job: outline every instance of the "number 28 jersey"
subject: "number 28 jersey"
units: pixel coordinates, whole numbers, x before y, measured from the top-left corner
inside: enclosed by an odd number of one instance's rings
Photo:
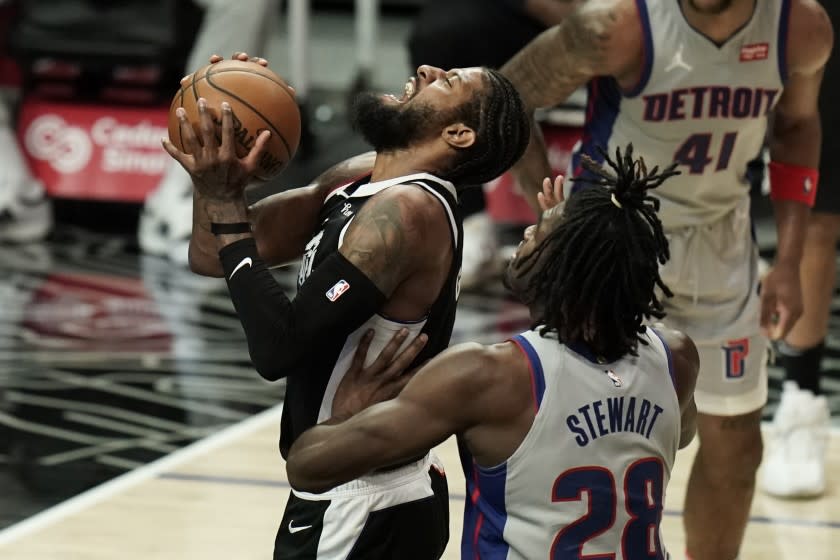
[[[720,46],[688,24],[677,0],[636,0],[644,38],[644,64],[639,82],[632,91],[623,91],[613,77],[598,78],[589,83],[589,104],[583,138],[572,160],[574,176],[581,173],[580,158],[583,153],[601,162],[596,146],[608,147],[610,154],[632,142],[637,156],[643,156],[648,168],[666,166],[676,160],[683,174],[670,178],[653,193],[662,200],[659,215],[666,229],[710,223],[720,219],[748,196],[747,164],[760,153],[767,128],[767,116],[779,100],[787,73],[785,56],[790,0],[764,0],[756,2],[751,19]]]
[[[536,413],[532,426],[519,447],[507,461],[490,469],[478,466],[462,451],[467,483],[467,499],[461,557],[500,560],[577,560],[581,558],[613,558],[617,560],[668,559],[660,529],[665,492],[680,441],[681,415],[674,385],[669,349],[655,331],[648,327],[643,336],[649,344],[639,344],[637,357],[628,356],[613,363],[600,364],[584,350],[561,345],[556,338],[529,331],[512,338],[529,360]]]

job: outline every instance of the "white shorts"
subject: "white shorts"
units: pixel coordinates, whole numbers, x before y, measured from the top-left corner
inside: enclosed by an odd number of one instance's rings
[[[292,491],[275,542],[274,560],[298,560],[392,558],[411,560],[435,560],[441,556],[447,544],[449,531],[447,486],[442,463],[430,452],[424,459],[396,469],[363,477],[320,494]]]
[[[745,414],[762,408],[767,399],[767,363],[768,341],[760,332],[760,309],[758,267],[758,252],[752,236],[748,198],[743,203],[716,223],[667,231],[671,257],[669,262],[659,271],[663,281],[674,293],[674,297],[662,300],[667,314],[663,321],[666,326],[687,333],[694,341],[700,354],[700,369],[695,396],[699,413],[721,416],[731,416]]]

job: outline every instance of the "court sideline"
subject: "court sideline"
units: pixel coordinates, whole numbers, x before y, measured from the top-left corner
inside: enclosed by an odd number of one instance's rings
[[[268,557],[288,491],[283,464],[275,446],[281,407],[276,406],[146,466],[126,474],[0,532],[0,556],[6,560],[105,559],[118,555],[125,560],[157,558],[255,559]],[[828,560],[835,558],[840,542],[840,505],[836,473],[840,471],[840,430],[834,427],[830,443],[829,492],[816,501],[783,501],[757,495],[741,558],[745,560],[788,559]],[[679,453],[666,501],[663,523],[665,542],[673,558],[681,558],[684,545],[679,511],[694,445]],[[465,482],[459,466],[453,438],[435,449],[445,463],[450,484],[451,538],[444,559],[457,560]]]

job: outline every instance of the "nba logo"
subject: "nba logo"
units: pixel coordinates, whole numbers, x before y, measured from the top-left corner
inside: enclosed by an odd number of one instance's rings
[[[621,379],[614,371],[610,370],[605,370],[605,372],[612,382],[615,387],[622,387],[623,384]]]
[[[723,346],[726,376],[727,379],[739,379],[743,377],[745,368],[745,361],[749,353],[749,338],[728,341],[727,346]]]
[[[348,282],[343,279],[341,279],[333,286],[327,291],[325,295],[331,302],[335,302],[342,295],[349,290],[350,286]]]

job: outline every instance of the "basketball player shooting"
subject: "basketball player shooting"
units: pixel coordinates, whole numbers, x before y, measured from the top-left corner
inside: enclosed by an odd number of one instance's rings
[[[250,355],[258,372],[268,380],[287,379],[279,450],[284,457],[301,432],[330,416],[336,389],[349,366],[363,333],[374,327],[379,337],[370,342],[372,353],[378,353],[396,332],[402,343],[426,344],[417,360],[425,360],[447,348],[454,321],[463,238],[456,185],[482,184],[506,171],[523,153],[529,137],[528,121],[516,90],[496,71],[479,68],[449,70],[422,65],[407,83],[401,96],[362,94],[355,107],[354,125],[376,150],[375,157],[363,156],[336,166],[307,187],[277,194],[250,212],[241,193],[254,176],[269,134],[264,131],[247,154],[237,158],[233,144],[233,116],[229,105],[222,105],[220,144],[205,100],[199,100],[200,134],[196,135],[182,108],[178,110],[186,153],[165,141],[166,150],[192,175],[194,186],[194,225],[190,251],[191,267],[200,274],[224,276],[248,340]],[[416,449],[413,457],[323,493],[291,492],[275,543],[275,558],[380,558],[439,559],[448,541],[448,502],[445,477],[428,449]],[[290,301],[266,267],[300,257],[301,261],[297,295]]]
[[[767,399],[766,338],[781,339],[791,328],[803,310],[799,268],[807,217],[816,193],[820,150],[820,124],[817,99],[824,67],[833,43],[832,28],[820,4],[812,0],[598,0],[585,3],[563,23],[541,34],[502,68],[520,92],[529,110],[555,105],[588,82],[589,102],[583,140],[572,159],[572,177],[590,173],[579,165],[584,154],[601,161],[595,145],[609,146],[609,152],[631,140],[649,165],[677,162],[684,174],[668,181],[657,193],[663,207],[659,215],[670,243],[672,258],[660,273],[675,295],[665,302],[666,325],[687,333],[696,341],[702,366],[696,394],[700,443],[687,487],[684,518],[689,556],[695,560],[732,560],[738,556],[754,492],[756,473],[762,457],[761,410]],[[768,114],[773,114],[773,126],[769,129],[771,194],[777,223],[778,243],[775,265],[758,287],[757,250],[751,236],[747,163],[760,152],[768,130]],[[515,172],[533,207],[542,179],[551,172],[538,130],[532,127],[532,142]]]
[[[587,557],[635,559],[668,557],[659,529],[664,497],[677,449],[690,443],[695,431],[694,389],[699,361],[695,344],[681,332],[644,327],[643,321],[664,315],[655,287],[669,293],[658,274],[658,265],[668,259],[668,246],[655,211],[659,203],[647,193],[673,174],[673,168],[649,172],[628,152],[607,163],[616,171],[611,174],[587,158],[584,163],[597,179],[596,185],[572,195],[566,204],[555,205],[563,195],[561,183],[547,180],[540,201],[546,217],[528,230],[509,266],[505,280],[531,309],[536,327],[497,345],[462,344],[447,350],[419,370],[395,399],[372,406],[390,387],[399,388],[407,377],[400,370],[411,356],[400,356],[388,367],[395,343],[367,369],[363,365],[366,346],[362,345],[333,402],[333,419],[301,434],[290,451],[287,466],[290,483],[299,490],[322,491],[385,465],[398,463],[456,433],[470,454],[463,454],[467,491],[461,558],[581,558],[584,544]]]

